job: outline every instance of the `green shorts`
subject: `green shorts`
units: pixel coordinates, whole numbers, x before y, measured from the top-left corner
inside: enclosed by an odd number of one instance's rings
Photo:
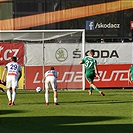
[[[86,77],[86,78],[89,82],[93,82],[93,81],[95,77],[95,72],[93,71],[89,71],[85,73]]]

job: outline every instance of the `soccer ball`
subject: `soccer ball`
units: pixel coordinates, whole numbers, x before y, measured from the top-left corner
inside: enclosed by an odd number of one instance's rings
[[[36,92],[41,92],[42,90],[42,88],[41,87],[37,87],[36,90]]]

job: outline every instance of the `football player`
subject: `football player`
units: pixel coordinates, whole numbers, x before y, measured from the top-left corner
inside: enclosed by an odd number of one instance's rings
[[[88,82],[90,86],[90,90],[88,90],[90,96],[91,94],[92,96],[92,89],[96,90],[101,96],[105,96],[105,94],[96,87],[93,82],[94,78],[96,77],[100,78],[97,67],[97,63],[95,59],[93,58],[94,54],[94,50],[92,49],[91,51],[90,49],[89,56],[85,56],[81,61],[80,64],[84,64],[85,71],[85,75]]]
[[[17,59],[16,57],[12,57],[11,62],[8,63],[5,67],[3,71],[2,76],[1,82],[4,83],[4,78],[6,74],[6,81],[7,95],[9,102],[8,100],[8,105],[12,105],[12,106],[16,105],[14,103],[16,96],[16,90],[18,87],[18,82],[22,75],[22,70],[20,64],[17,63]],[[11,98],[11,93],[10,89],[12,86],[12,96]],[[7,75],[6,73],[7,70]]]
[[[48,106],[49,105],[48,100],[48,95],[49,87],[49,83],[50,83],[54,92],[54,105],[58,105],[57,96],[58,98],[57,87],[57,80],[56,82],[57,76],[57,70],[56,72],[53,66],[49,69],[51,70],[48,70],[45,74],[45,78],[44,76],[45,80],[45,96],[46,106]]]

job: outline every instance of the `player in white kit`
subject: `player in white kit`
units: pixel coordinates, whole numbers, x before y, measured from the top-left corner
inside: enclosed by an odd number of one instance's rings
[[[6,85],[7,91],[7,95],[9,102],[8,100],[8,105],[12,105],[12,106],[16,105],[14,103],[16,96],[16,90],[18,87],[18,82],[22,75],[22,70],[20,64],[17,63],[17,59],[16,57],[12,57],[11,62],[6,65],[3,71],[1,82],[5,82],[4,81],[5,74],[6,76]],[[11,97],[11,93],[10,88],[12,88],[12,95]],[[6,70],[7,72],[7,76],[6,74]]]
[[[54,67],[51,67],[50,70],[48,70],[45,74],[45,78],[44,76],[45,80],[45,96],[46,106],[49,105],[48,98],[49,93],[48,95],[49,88],[49,82],[50,84],[51,85],[54,92],[54,105],[58,105],[58,100],[57,85],[57,71],[55,71]]]

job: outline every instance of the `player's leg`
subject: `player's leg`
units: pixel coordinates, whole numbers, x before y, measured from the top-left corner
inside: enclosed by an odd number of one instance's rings
[[[91,90],[92,88],[96,91],[102,96],[105,96],[105,94],[98,89],[93,83],[93,81],[95,77],[95,73],[93,71],[86,74],[86,76],[87,80],[90,85],[90,89],[89,94],[91,95],[92,94]]]
[[[89,85],[90,83],[90,88],[89,95],[93,94],[92,93],[91,90],[92,88],[96,91],[102,96],[105,96],[105,94],[101,91],[94,85],[92,80],[88,80]]]
[[[14,106],[15,105],[14,101],[15,103],[16,95],[16,90],[18,87],[18,78],[16,77],[12,77],[12,104],[10,105]]]
[[[93,71],[87,71],[86,74],[86,79],[88,82],[90,86],[90,89],[88,91],[89,95],[92,95],[93,86],[90,85],[92,84],[95,74]]]
[[[90,87],[91,87],[96,91],[99,93],[100,93],[100,90],[92,83],[94,82],[90,82]]]
[[[11,97],[11,93],[10,89],[11,85],[11,77],[7,77],[6,84],[7,92],[8,104],[9,105],[11,105],[12,102]]]
[[[54,105],[58,105],[58,94],[57,90],[54,90]]]
[[[10,105],[14,106],[15,105],[14,101],[15,103],[16,95],[16,89],[14,88],[12,88],[12,104]]]
[[[57,105],[58,103],[58,98],[57,85],[56,78],[55,77],[51,77],[51,82],[50,82],[54,92],[54,105]]]
[[[93,82],[95,75],[93,72],[91,72],[87,74],[86,77],[87,80],[90,86],[90,90],[88,91],[90,96],[91,94],[92,96],[92,89],[96,90],[97,92],[101,92],[100,91],[93,83]]]
[[[8,101],[8,105],[11,105],[12,102],[11,97],[11,93],[10,88],[7,88],[7,93]]]
[[[93,83],[93,82],[89,85],[92,86],[94,89],[95,90],[102,96],[105,96],[105,94],[96,87]]]
[[[49,99],[48,100],[49,97],[49,92],[48,94],[49,88],[49,81],[48,76],[45,80],[45,97],[46,107],[49,103],[49,100],[48,102]]]
[[[93,88],[94,87],[90,86],[90,90],[88,90],[90,96],[91,94],[92,96],[92,92]]]

